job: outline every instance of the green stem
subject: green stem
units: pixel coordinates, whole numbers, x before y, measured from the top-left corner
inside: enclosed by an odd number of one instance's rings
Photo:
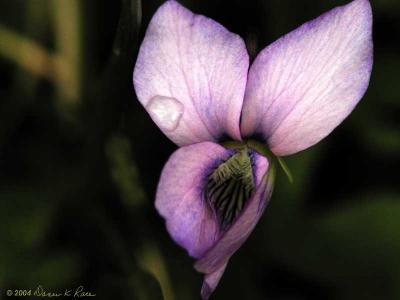
[[[80,8],[81,4],[80,0],[52,0],[52,6],[54,14],[55,35],[56,43],[56,49],[59,54],[68,64],[68,73],[64,74],[64,80],[59,82],[58,87],[59,98],[64,101],[73,102],[77,102],[81,95],[82,83],[81,69],[82,63],[82,42],[81,38],[82,24],[81,12]]]
[[[22,68],[35,75],[43,77],[56,83],[65,79],[64,76],[68,71],[68,64],[58,55],[52,53],[34,41],[19,34],[0,25],[0,40],[2,41],[0,44],[0,54],[7,59],[14,62]]]

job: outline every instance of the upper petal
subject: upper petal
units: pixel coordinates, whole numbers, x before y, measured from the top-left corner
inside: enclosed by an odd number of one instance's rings
[[[241,128],[243,137],[259,133],[265,138],[272,152],[279,156],[292,154],[312,146],[330,133],[350,113],[366,91],[369,81],[373,61],[372,28],[372,15],[369,0],[356,0],[347,5],[336,8],[305,24],[281,38],[263,50],[257,57],[250,69],[243,110]]]
[[[162,172],[156,195],[156,207],[158,211],[166,220],[167,229],[174,240],[188,251],[190,255],[197,258],[202,256],[204,252],[210,248],[219,237],[219,231],[218,224],[203,196],[203,192],[209,173],[222,161],[226,160],[231,155],[230,151],[217,144],[210,142],[205,142],[183,147],[174,152],[166,164]]]
[[[140,49],[133,76],[134,87],[139,100],[149,113],[153,120],[168,137],[178,145],[185,145],[205,141],[215,141],[225,133],[235,139],[240,140],[239,122],[247,77],[249,58],[243,41],[239,36],[228,31],[221,25],[214,21],[203,16],[194,14],[174,1],[168,1],[158,9],[151,21]]]
[[[258,156],[256,164],[256,178],[258,178],[258,185],[252,197],[247,202],[240,216],[233,222],[231,226],[219,239],[195,264],[195,268],[200,272],[207,274],[212,274],[220,270],[227,263],[230,258],[240,247],[246,240],[257,224],[270,198],[272,192],[274,181],[274,173],[272,169],[268,170],[269,163],[263,156]]]

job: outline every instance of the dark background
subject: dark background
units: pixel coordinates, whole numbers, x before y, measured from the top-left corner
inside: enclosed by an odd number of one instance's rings
[[[162,167],[176,146],[161,133],[135,98],[131,80],[139,44],[149,21],[161,0],[86,1],[74,0],[0,0],[0,299],[6,299],[6,289],[34,289],[41,284],[50,293],[83,286],[96,295],[95,299],[161,299],[172,300],[198,299],[202,278],[192,267],[193,260],[170,239],[153,205],[156,186]],[[373,0],[375,59],[370,86],[364,98],[349,118],[321,143],[286,160],[295,178],[291,185],[280,172],[272,200],[263,218],[245,245],[234,255],[212,299],[268,299],[272,300],[317,299],[400,299],[400,204],[399,173],[400,133],[399,129],[400,1],[396,0]],[[205,1],[179,1],[193,11],[213,18],[244,38],[252,56],[268,44],[301,24],[346,1],[301,0]]]

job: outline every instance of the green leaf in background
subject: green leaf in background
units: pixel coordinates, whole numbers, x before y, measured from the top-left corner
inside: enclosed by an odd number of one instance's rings
[[[394,299],[393,295],[400,295],[400,196],[382,193],[371,196],[358,197],[350,205],[326,214],[305,216],[293,221],[286,230],[291,236],[281,236],[270,243],[271,250],[276,259],[290,268],[310,279],[318,281],[328,286],[334,287],[336,299]]]
[[[52,222],[52,216],[57,203],[49,192],[24,186],[20,186],[17,190],[0,191],[0,218],[2,222],[0,229],[0,278],[5,282],[0,282],[0,286],[6,283],[16,287],[34,288],[41,283],[50,288],[62,286],[74,278],[80,272],[78,256],[72,252],[62,251],[54,249],[48,254],[43,247],[45,245]]]
[[[316,168],[321,158],[320,154],[323,149],[323,145],[316,146],[293,156],[285,157],[285,163],[290,170],[291,175],[294,179],[292,183],[288,182],[286,173],[279,168],[278,167],[277,182],[269,206],[268,211],[273,211],[269,217],[275,219],[271,223],[279,224],[283,218],[292,218],[293,215],[297,215],[302,210],[308,195],[308,189],[304,186],[310,186]]]
[[[139,179],[138,169],[131,157],[131,145],[129,140],[123,136],[113,136],[108,142],[106,146],[106,152],[109,162],[111,171],[111,175],[116,186],[117,187],[122,199],[127,205],[138,206],[142,205],[145,201],[145,195]]]
[[[164,300],[160,287],[157,281],[153,276],[146,272],[138,270],[136,270],[130,277],[104,276],[100,278],[98,285],[95,289],[100,299],[136,300]]]
[[[373,80],[366,95],[366,99],[362,103],[358,112],[354,117],[353,124],[357,131],[363,139],[369,150],[384,155],[397,155],[400,151],[400,133],[399,135],[400,126],[397,120],[400,107],[400,94],[395,92],[398,88],[398,78],[395,76],[388,76],[388,74],[396,74],[400,68],[400,59],[397,53],[386,53],[385,56],[378,56],[375,61],[374,65]]]

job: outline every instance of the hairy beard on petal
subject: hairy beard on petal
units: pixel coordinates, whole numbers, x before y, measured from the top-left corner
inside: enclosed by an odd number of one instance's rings
[[[220,226],[220,230],[224,230],[232,223],[242,210],[246,202],[251,196],[255,188],[253,169],[253,162],[252,151],[245,146],[240,149],[227,160],[219,165],[209,176],[207,184],[204,193],[205,200],[209,203],[210,207],[214,211]]]

